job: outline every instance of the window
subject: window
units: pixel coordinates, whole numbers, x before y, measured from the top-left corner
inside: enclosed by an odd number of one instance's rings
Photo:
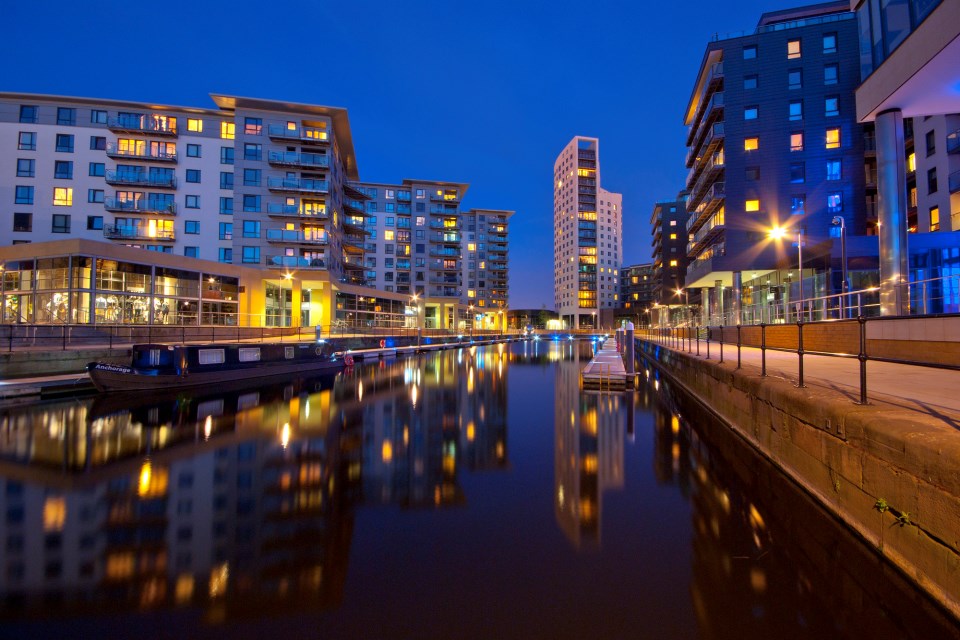
[[[35,177],[35,159],[17,159],[17,169],[16,173],[17,177]]]
[[[799,194],[791,197],[791,215],[804,215],[805,211],[805,195]]]
[[[749,137],[744,139],[744,151],[751,151],[759,149],[759,137]]]
[[[262,118],[245,117],[244,133],[247,135],[254,135],[259,136],[262,132]]]
[[[838,213],[843,210],[842,201],[842,194],[839,192],[835,192],[827,195],[827,209],[829,213]]]
[[[91,110],[91,115],[90,122],[93,124],[107,124],[107,110],[95,110]]]
[[[824,66],[824,85],[833,85],[838,83],[838,64],[828,64]]]
[[[758,118],[758,106],[754,105],[744,107],[744,120],[753,120]]]
[[[260,221],[246,220],[242,224],[242,237],[247,238],[259,238],[261,226]]]
[[[200,225],[199,221],[186,220],[184,230],[185,234],[189,234],[193,235],[195,234],[199,234],[200,230]]]
[[[30,105],[20,105],[19,122],[24,123],[34,123],[38,122],[38,107]]]
[[[829,33],[823,35],[823,53],[836,53],[837,49],[837,33]]]
[[[221,164],[232,165],[234,164],[234,147],[221,147],[220,160]]]
[[[242,262],[248,264],[260,264],[260,247],[256,246],[242,246]]]
[[[790,164],[790,183],[805,183],[805,162],[796,162]]]
[[[195,246],[184,246],[184,257],[199,258],[199,248]]]
[[[220,172],[220,189],[233,189],[234,185],[234,174],[231,172]]]
[[[760,166],[751,166],[745,168],[745,176],[746,180],[751,181],[756,181],[760,179]]]
[[[201,145],[197,144],[187,144],[186,151],[187,157],[201,158]]]
[[[221,122],[221,135],[220,133],[222,139],[235,139],[235,123],[229,122]]]
[[[940,230],[940,215],[938,206],[934,206],[929,209],[930,219],[930,231],[932,232]]]
[[[796,100],[794,101],[790,101],[789,106],[789,120],[794,121],[802,120],[803,116],[803,104],[801,100]]]
[[[416,199],[424,199],[426,198],[425,189],[416,189],[415,191]]]
[[[391,189],[385,189],[385,198],[388,199],[393,199],[395,196],[395,190]]]
[[[757,59],[757,46],[755,45],[743,46],[743,59]]]
[[[788,40],[787,47],[787,55],[788,59],[799,59],[801,56],[801,41],[798,39]]]
[[[830,117],[839,115],[839,96],[829,96],[825,98],[825,116]]]
[[[88,203],[103,203],[104,201],[105,194],[104,190],[98,189],[88,189]]]
[[[91,162],[88,167],[88,176],[98,176],[103,177],[105,174],[105,164],[101,163]]]
[[[222,263],[226,263],[228,264],[232,263],[232,248],[219,248],[218,253],[218,261]]]
[[[106,150],[106,138],[102,136],[90,136],[90,150]]]
[[[13,232],[32,232],[32,213],[14,213],[13,226]]]
[[[801,132],[795,132],[790,135],[790,151],[803,151],[804,145],[804,134]]]
[[[32,205],[34,202],[34,186],[29,186],[17,185],[15,188],[15,204],[25,204]]]
[[[748,199],[745,203],[745,212],[756,212],[760,210],[760,203],[759,199]]]
[[[837,181],[841,179],[841,160],[828,160],[826,163],[826,180],[831,181]]]
[[[936,146],[935,131],[931,130],[925,134],[926,154],[928,157],[936,153]]]
[[[261,209],[261,196],[246,194],[243,197],[243,212],[259,212]]]
[[[674,259],[672,259],[671,261],[670,259],[669,266],[672,267],[677,267],[678,265],[678,260]]]
[[[232,215],[234,210],[234,201],[232,197],[220,197],[220,204],[219,213],[223,215]]]
[[[758,75],[745,75],[744,78],[744,82],[743,87],[745,90],[754,89],[758,88]]]
[[[197,169],[186,169],[186,183],[201,183],[201,171]]]
[[[802,70],[798,69],[788,70],[788,89],[794,90],[795,89],[802,89]]]
[[[76,126],[76,108],[57,107],[57,125],[62,126]]]
[[[72,206],[73,194],[73,188],[54,187],[53,204],[55,206]]]
[[[840,148],[841,144],[840,132],[840,128],[830,128],[826,130],[826,149],[833,149]]]
[[[103,216],[87,216],[87,230],[103,230]]]
[[[912,173],[916,171],[916,156],[915,152],[911,152],[907,157],[907,164],[906,168],[908,173]]]
[[[233,224],[226,222],[219,222],[219,240],[232,240],[232,234]]]
[[[186,195],[185,198],[185,207],[187,208],[200,209],[200,195]]]
[[[18,145],[18,150],[29,150],[33,151],[36,150],[36,132],[19,132]]]
[[[203,123],[202,119],[187,118],[187,130],[190,132],[198,132],[198,133],[203,131]]]
[[[259,186],[261,183],[261,169],[251,169],[244,169],[243,176],[243,184],[246,186]]]
[[[262,160],[262,145],[254,143],[244,143],[244,159],[247,160],[257,161]]]
[[[57,152],[72,153],[74,152],[74,136],[71,134],[56,134],[56,145],[55,149]]]
[[[55,168],[54,175],[55,179],[72,179],[73,173],[73,161],[55,161]]]
[[[927,174],[927,178],[928,194],[931,194],[937,192],[938,188],[937,170],[935,167],[928,170]]]
[[[397,206],[393,203],[385,203],[385,211],[388,212],[395,212]]]
[[[71,216],[64,214],[53,214],[52,219],[52,233],[70,233],[70,228]]]

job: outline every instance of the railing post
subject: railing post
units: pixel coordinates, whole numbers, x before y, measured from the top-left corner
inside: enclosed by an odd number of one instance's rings
[[[764,377],[767,375],[766,370],[766,326],[765,322],[760,324],[761,330],[761,376]]]
[[[867,373],[866,368],[867,358],[867,346],[865,326],[866,324],[866,319],[862,314],[858,316],[860,349],[859,347],[858,359],[860,364],[860,400],[859,404],[864,405],[868,404],[867,395]]]
[[[798,375],[799,379],[798,383],[798,387],[801,388],[805,387],[804,382],[803,355],[804,355],[803,344],[803,323],[799,318],[797,322],[798,330]]]
[[[720,350],[720,358],[719,362],[722,364],[724,361],[724,337],[725,339],[724,330],[724,326],[722,323],[719,328],[720,332],[720,338],[719,342]]]
[[[741,326],[739,323],[737,326],[737,369],[741,369],[741,349],[742,345],[741,334]]]
[[[65,351],[66,349],[66,328],[65,326],[61,326],[62,340],[62,350]]]
[[[710,360],[710,329],[709,325],[705,327],[706,331],[706,358],[704,359]]]
[[[695,331],[696,329],[696,354],[699,358],[700,354],[700,344],[699,329],[700,329],[699,325],[697,325]]]

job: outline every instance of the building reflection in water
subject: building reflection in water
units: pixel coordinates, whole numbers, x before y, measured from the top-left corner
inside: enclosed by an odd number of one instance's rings
[[[601,541],[602,498],[605,490],[622,489],[624,482],[625,404],[621,395],[585,392],[580,389],[580,372],[595,352],[590,343],[570,341],[550,342],[549,348],[556,359],[569,360],[556,368],[554,432],[554,471],[555,475],[554,510],[560,528],[575,547],[588,549],[599,548]]]
[[[208,622],[297,608],[321,609],[336,605],[342,598],[356,506],[389,503],[415,507],[453,506],[466,500],[458,481],[458,470],[504,469],[507,465],[506,387],[509,353],[492,346],[361,366],[336,376],[203,397],[117,396],[0,411],[0,605],[5,616],[53,606],[82,610],[199,606]]]

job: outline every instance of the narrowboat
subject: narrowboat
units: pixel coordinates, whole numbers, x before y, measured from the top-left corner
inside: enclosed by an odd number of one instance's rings
[[[179,345],[157,344],[138,344],[133,346],[131,366],[97,362],[88,363],[87,370],[94,385],[100,392],[163,390],[222,384],[240,380],[316,372],[337,372],[349,363],[326,342],[291,344],[197,344]]]

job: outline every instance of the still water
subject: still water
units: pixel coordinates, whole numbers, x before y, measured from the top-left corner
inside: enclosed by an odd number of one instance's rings
[[[3,637],[460,638],[955,638],[958,628],[890,568],[698,408],[673,392],[653,373],[635,393],[599,395],[580,392],[577,375],[593,352],[590,342],[530,342],[443,352],[402,360],[363,364],[341,375],[209,395],[100,398],[0,409],[0,633]]]

